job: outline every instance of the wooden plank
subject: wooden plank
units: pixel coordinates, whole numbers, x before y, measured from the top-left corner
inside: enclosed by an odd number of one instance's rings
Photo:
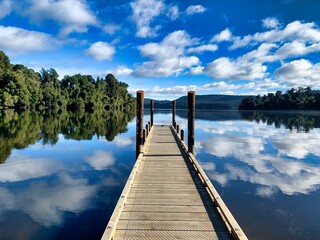
[[[217,233],[213,231],[181,231],[153,231],[147,230],[149,231],[133,230],[118,230],[116,236],[115,234],[114,240],[126,239],[153,240],[165,239],[169,239],[202,240],[218,240],[216,239],[223,240],[230,240],[230,236],[226,233],[225,232],[219,233]]]

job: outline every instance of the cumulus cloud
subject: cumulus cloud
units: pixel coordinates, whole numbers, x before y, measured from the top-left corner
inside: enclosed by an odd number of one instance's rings
[[[165,6],[163,2],[158,0],[136,0],[132,2],[131,1],[130,5],[132,9],[133,13],[131,17],[132,19],[135,23],[137,27],[137,29],[136,36],[139,37],[144,38],[149,37],[153,37],[157,35],[157,30],[161,27],[159,26],[151,27],[150,25],[155,17],[159,16],[165,8]]]
[[[252,50],[236,58],[220,57],[207,64],[203,72],[213,79],[224,79],[227,81],[235,81],[239,80],[260,81],[267,78],[273,78],[275,85],[281,83],[283,88],[288,87],[295,87],[303,85],[315,86],[319,83],[318,78],[318,64],[312,66],[301,59],[286,63],[282,62],[286,60],[302,57],[312,53],[320,52],[320,29],[313,23],[303,23],[299,21],[295,21],[282,28],[278,26],[270,30],[249,35],[243,37],[235,36],[227,29],[214,36],[211,40],[213,42],[232,41],[232,45],[229,48],[230,50],[246,46],[247,48]],[[279,61],[282,65],[277,71],[268,72],[268,64]],[[266,22],[270,24],[275,19],[267,19]],[[289,74],[287,69],[292,69],[293,74]],[[301,61],[301,66],[298,66],[299,61]],[[285,81],[284,76],[289,78]]]
[[[103,28],[103,31],[108,34],[110,35],[114,35],[115,33],[121,29],[121,26],[113,23],[107,23],[109,24],[105,24]]]
[[[1,1],[0,2],[0,19],[4,18],[5,16],[9,15],[12,9],[12,4],[11,0],[3,0]]]
[[[290,87],[297,87],[303,85],[305,86],[318,87],[320,83],[320,63],[314,64],[313,64],[309,61],[305,59],[301,59],[299,60],[295,60],[288,63],[284,63],[280,68],[275,71],[275,75],[276,79]]]
[[[198,66],[190,68],[190,72],[189,70],[188,75],[194,76],[199,75],[201,75],[203,73],[204,67],[201,66]]]
[[[218,91],[227,91],[238,90],[244,88],[244,89],[248,87],[248,85],[244,85],[240,84],[239,85],[231,84],[225,83],[227,82],[219,81],[221,82],[217,82],[205,84],[200,86],[192,85],[178,85],[170,87],[163,87],[155,86],[151,88],[146,90],[149,94],[154,94],[159,95],[170,96],[175,95],[179,96],[183,95],[188,91],[194,91],[198,92],[203,91],[213,91],[211,90]],[[253,87],[254,85],[250,86]]]
[[[186,10],[187,15],[192,15],[205,12],[207,9],[201,5],[193,5],[189,6]]]
[[[86,53],[93,56],[95,60],[100,61],[111,60],[116,51],[115,52],[115,47],[106,42],[98,41],[100,42],[96,42],[89,47],[90,48],[86,50]]]
[[[277,28],[279,25],[280,24],[277,18],[271,17],[267,18],[266,18],[262,20],[262,23],[263,27],[270,29]]]
[[[212,37],[211,42],[216,42],[231,41],[232,39],[232,35],[231,31],[227,28],[226,29]]]
[[[29,0],[29,6],[26,10],[26,14],[33,20],[37,22],[40,22],[44,20],[53,20],[61,23],[62,27],[61,34],[63,35],[67,35],[73,32],[81,32],[79,33],[87,32],[89,26],[95,26],[99,23],[94,14],[90,9],[85,0],[58,0],[54,1],[48,0],[44,0],[40,1],[36,0]]]
[[[217,50],[218,48],[218,46],[214,44],[205,44],[207,45],[203,45],[196,47],[189,48],[187,51],[189,53],[201,53],[206,51],[210,51],[213,52]]]
[[[226,57],[221,57],[207,64],[204,71],[212,78],[216,79],[237,80],[250,80],[261,79],[265,77],[268,68],[261,63],[257,61],[244,61],[240,59],[236,60],[231,59]]]
[[[35,31],[31,31],[20,28],[8,26],[8,27],[0,25],[0,48],[5,51],[13,53],[18,54],[24,53],[32,51],[45,51],[56,47],[61,43],[55,39],[51,35],[44,33]]]
[[[176,20],[179,16],[179,10],[178,6],[172,6],[168,8],[168,12],[167,14],[170,18],[172,20]]]
[[[171,75],[178,75],[186,69],[199,64],[200,63],[199,58],[192,56],[190,57],[179,57],[167,59],[161,62],[159,61],[153,61],[145,62],[134,70],[133,75],[137,77],[167,77]]]
[[[132,74],[137,77],[166,77],[174,74],[178,75],[186,69],[196,65],[199,65],[200,61],[198,57],[192,56],[186,56],[186,48],[193,45],[199,41],[197,39],[193,39],[184,31],[180,30],[169,34],[159,43],[149,43],[138,47],[142,56],[150,58],[151,61],[145,62],[134,70]]]
[[[130,75],[133,71],[133,70],[123,65],[121,65],[117,67],[114,72],[115,75],[118,76]]]
[[[282,29],[274,29],[267,31],[263,32],[259,32],[252,35],[247,35],[243,37],[233,37],[233,43],[229,49],[234,49],[247,46],[249,44],[254,45],[262,42],[275,43],[281,43],[284,41],[298,40],[302,42],[306,42],[310,44],[315,43],[319,43],[320,39],[320,32],[319,28],[317,28],[316,24],[312,22],[308,23],[303,23],[299,21],[295,21],[288,24]]]
[[[308,45],[305,43],[298,40],[294,40],[294,41],[286,43],[277,50],[274,54],[274,60],[281,60],[289,58],[298,57],[306,55],[310,53],[320,52],[320,43],[317,43]]]

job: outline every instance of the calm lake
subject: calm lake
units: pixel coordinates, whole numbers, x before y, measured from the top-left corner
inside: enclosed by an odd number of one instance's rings
[[[9,111],[0,113],[0,239],[100,239],[111,215],[114,207],[135,161],[135,121],[134,114],[124,114],[120,112],[68,113],[37,114],[28,112],[18,113]],[[214,112],[196,111],[196,156],[238,222],[250,239],[320,239],[320,112],[240,112],[236,111],[224,112]],[[155,113],[154,120],[155,124],[171,124],[171,113],[163,111]],[[187,130],[187,111],[177,111],[176,121],[180,128]],[[145,122],[149,120],[148,112],[145,113]]]

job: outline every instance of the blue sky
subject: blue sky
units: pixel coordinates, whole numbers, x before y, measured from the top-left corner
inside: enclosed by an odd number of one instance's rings
[[[0,0],[0,49],[8,55],[13,63],[21,63],[38,71],[42,68],[55,68],[61,77],[78,73],[104,76],[108,73],[112,73],[120,80],[128,83],[132,93],[139,89],[145,90],[145,96],[160,99],[173,99],[185,94],[189,90],[194,90],[199,94],[262,94],[302,86],[310,86],[318,90],[320,85],[320,0],[273,0],[267,1],[245,0],[201,0],[176,1],[154,0],[26,0],[22,1]]]

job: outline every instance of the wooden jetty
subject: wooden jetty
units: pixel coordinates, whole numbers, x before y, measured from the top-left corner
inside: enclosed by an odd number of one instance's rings
[[[228,209],[193,154],[194,147],[184,144],[184,130],[179,135],[179,128],[173,116],[173,126],[153,125],[153,115],[152,122],[147,124],[145,131],[142,131],[143,99],[143,92],[141,97],[137,96],[138,101],[137,112],[137,159],[135,164],[112,215],[102,237],[103,240],[120,239],[237,239],[246,240],[246,236]],[[188,123],[188,138],[193,132],[194,123]],[[189,121],[194,121],[194,112],[189,110]],[[191,93],[190,98],[194,98],[194,93]],[[195,105],[190,99],[191,103],[191,108]]]

